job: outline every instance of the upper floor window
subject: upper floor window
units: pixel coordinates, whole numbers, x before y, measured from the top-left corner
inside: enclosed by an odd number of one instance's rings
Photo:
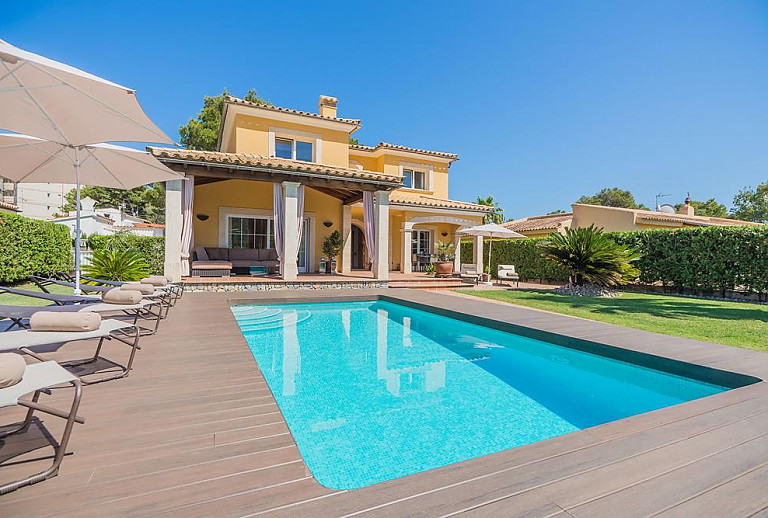
[[[403,169],[403,183],[404,187],[422,190],[426,190],[426,180],[425,182],[426,174],[422,171],[418,171],[410,169]]]
[[[313,143],[304,141],[277,137],[275,139],[275,157],[282,158],[291,159],[310,162],[313,161]]]

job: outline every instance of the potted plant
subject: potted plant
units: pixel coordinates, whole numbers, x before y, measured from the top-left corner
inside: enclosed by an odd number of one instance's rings
[[[343,241],[340,232],[336,230],[325,238],[323,245],[323,253],[328,257],[328,261],[326,263],[326,273],[332,273],[332,265],[335,265],[335,258],[340,252],[343,245]]]
[[[482,282],[486,283],[487,284],[491,284],[491,269],[490,265],[486,265],[484,268],[484,272],[482,274]]]
[[[450,242],[446,242],[438,241],[436,245],[437,260],[434,264],[435,268],[435,277],[444,276],[449,276],[453,274],[454,264],[453,265],[454,253],[454,244]]]

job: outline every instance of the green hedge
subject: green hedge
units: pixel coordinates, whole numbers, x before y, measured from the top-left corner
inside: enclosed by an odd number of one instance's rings
[[[661,284],[673,290],[705,294],[732,290],[764,294],[768,293],[768,225],[757,227],[723,227],[691,228],[672,230],[659,229],[608,234],[618,242],[628,245],[643,255],[638,262],[641,284]],[[498,264],[514,264],[522,280],[540,280],[564,283],[568,278],[567,273],[542,258],[536,245],[547,238],[529,238],[522,240],[494,241],[491,271],[495,274]],[[472,242],[464,242],[461,249],[462,263],[472,263]],[[488,244],[487,239],[484,248],[484,264],[488,264]]]
[[[661,284],[679,291],[688,290],[695,293],[724,292],[728,290],[743,291],[749,293],[768,293],[768,226],[754,227],[715,227],[672,230],[653,230],[610,234],[620,243],[629,245],[644,254],[637,264],[641,271],[640,280],[641,284]]]
[[[88,238],[89,246],[94,252],[107,249],[118,250],[131,250],[140,254],[145,260],[149,266],[152,274],[163,274],[164,264],[164,237],[160,236],[136,236],[128,234],[117,234],[108,236],[94,235]]]
[[[26,279],[28,275],[39,274],[43,275],[63,271],[71,271],[73,262],[72,243],[68,227],[50,222],[35,220],[14,214],[0,213],[0,282],[8,283]]]
[[[505,240],[494,240],[490,265],[490,270],[495,278],[498,264],[514,264],[517,272],[522,280],[537,281],[568,282],[568,272],[542,257],[537,245],[547,238],[527,238],[529,239]],[[473,243],[469,241],[464,241],[461,248],[461,263],[473,263]],[[484,256],[484,265],[488,265],[489,243],[487,239],[483,248]]]

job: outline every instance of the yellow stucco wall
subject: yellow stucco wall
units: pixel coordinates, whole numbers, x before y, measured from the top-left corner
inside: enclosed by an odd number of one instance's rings
[[[226,236],[220,236],[220,207],[263,210],[270,215],[273,208],[272,196],[273,190],[272,183],[246,180],[229,180],[219,182],[195,186],[193,214],[205,214],[210,217],[205,221],[194,218],[194,235],[195,245],[216,247],[226,240]],[[342,205],[340,200],[306,187],[304,209],[306,217],[310,218],[310,226],[314,219],[314,224],[310,229],[310,243],[315,242],[310,255],[312,272],[317,270],[322,252],[322,240],[335,230],[341,231]],[[331,221],[332,227],[326,227],[322,224],[326,221]]]
[[[269,156],[269,132],[271,127],[278,136],[281,130],[317,134],[322,142],[321,147],[321,156],[319,162],[328,165],[344,167],[349,167],[349,149],[348,142],[349,134],[345,131],[322,128],[309,124],[298,124],[290,122],[272,120],[265,117],[237,114],[234,121],[226,147],[223,151]]]
[[[432,167],[432,182],[427,191],[407,189],[401,191],[432,195],[439,198],[448,199],[448,180],[449,168],[448,164],[419,157],[419,155],[407,156],[387,154],[385,150],[383,155],[374,158],[370,152],[362,152],[354,149],[349,151],[349,160],[358,162],[367,170],[375,171],[396,176],[400,175],[401,164],[406,168],[411,164]]]

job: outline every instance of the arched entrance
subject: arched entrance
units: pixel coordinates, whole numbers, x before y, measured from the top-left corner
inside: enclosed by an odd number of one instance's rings
[[[367,263],[368,263],[365,252],[365,247],[364,234],[361,228],[356,225],[351,225],[351,232],[352,247],[351,252],[351,268],[357,270],[367,269]]]

